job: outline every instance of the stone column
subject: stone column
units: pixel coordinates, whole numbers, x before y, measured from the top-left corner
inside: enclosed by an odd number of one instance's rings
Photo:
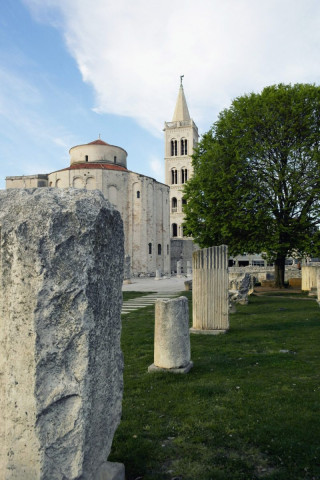
[[[308,291],[310,292],[317,287],[317,272],[319,268],[320,267],[309,265],[302,265],[301,270],[301,289],[304,291]]]
[[[189,313],[188,306],[188,301],[186,297],[181,297],[173,299],[157,299],[155,306],[155,324],[154,347],[154,363],[148,367],[148,372],[162,371],[176,373],[186,373],[192,368],[193,364],[190,359]]]
[[[123,264],[124,260],[122,223],[120,215],[103,196],[100,192],[71,189],[38,188],[40,189],[0,191],[0,352],[0,478],[8,480],[66,480],[80,478],[91,480],[113,478],[115,469],[124,479],[123,466],[106,462],[115,430],[120,421],[122,402],[122,377],[123,361],[120,347]]]
[[[193,327],[189,330],[193,333],[212,334],[224,333],[229,329],[228,310],[228,251],[227,246],[221,245],[199,250],[193,253],[193,284],[192,288],[193,308]]]
[[[155,280],[161,280],[161,271],[160,269],[156,269],[156,273]]]
[[[178,261],[177,262],[177,277],[181,277],[182,265],[182,261],[180,260]]]
[[[187,261],[187,277],[191,277],[192,275],[192,266],[190,261]]]
[[[124,279],[123,283],[126,284],[131,284],[131,259],[130,255],[125,255],[124,264]]]

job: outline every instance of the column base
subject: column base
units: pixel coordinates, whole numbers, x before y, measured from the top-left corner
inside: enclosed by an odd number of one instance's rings
[[[227,331],[226,329],[222,329],[206,330],[198,329],[194,328],[190,328],[189,331],[193,334],[211,335],[216,335],[226,333]]]
[[[191,360],[186,366],[178,368],[164,368],[156,366],[154,363],[149,366],[148,369],[148,373],[162,372],[171,373],[176,373],[174,374],[182,373],[184,374],[189,372],[193,366],[193,362]]]

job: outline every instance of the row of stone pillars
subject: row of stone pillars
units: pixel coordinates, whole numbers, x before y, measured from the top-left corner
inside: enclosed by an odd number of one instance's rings
[[[0,191],[0,478],[8,480],[65,480],[79,478],[90,480],[124,479],[124,466],[107,462],[115,430],[120,421],[123,388],[122,381],[123,360],[120,345],[123,266],[124,262],[122,221],[118,212],[96,191],[48,189],[19,190]],[[219,333],[227,330],[227,296],[222,295],[225,283],[227,250],[225,246],[194,252],[194,322],[192,331],[207,333]],[[162,369],[184,373],[191,369],[188,307],[186,297],[169,302],[159,300],[156,305],[155,360],[152,370]],[[203,304],[207,296],[210,300]]]

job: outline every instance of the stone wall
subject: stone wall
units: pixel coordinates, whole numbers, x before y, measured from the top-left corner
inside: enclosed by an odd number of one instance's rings
[[[156,269],[160,269],[165,274],[170,274],[170,237],[169,214],[169,187],[150,178],[130,171],[121,171],[109,169],[89,168],[80,168],[66,169],[49,174],[49,183],[52,187],[65,188],[71,187],[82,188],[89,190],[99,189],[103,194],[119,211],[123,220],[125,236],[125,253],[131,257],[131,272],[133,276],[143,275],[155,275]]]
[[[0,478],[8,480],[66,480],[80,478],[95,480],[105,468],[115,430],[120,420],[122,397],[122,374],[123,362],[120,347],[123,262],[124,258],[122,221],[118,212],[106,201],[101,193],[70,189],[66,190],[41,188],[30,190],[9,190],[0,192],[0,224],[1,228],[0,271],[0,460]]]
[[[171,273],[177,273],[177,262],[181,261],[182,272],[181,270],[182,275],[187,275],[187,263],[192,262],[192,258],[193,252],[200,248],[190,239],[181,239],[171,238]]]
[[[267,267],[247,266],[245,267],[229,267],[229,279],[232,280],[237,278],[241,274],[249,273],[253,275],[259,282],[266,280],[270,280],[274,279],[274,266]],[[301,270],[298,269],[297,266],[285,266],[285,281],[287,281],[291,278],[301,278]]]

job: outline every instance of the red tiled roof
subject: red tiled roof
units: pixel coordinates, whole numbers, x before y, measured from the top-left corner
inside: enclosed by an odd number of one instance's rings
[[[106,145],[108,146],[111,145],[105,142],[100,139],[98,139],[94,141],[88,143],[88,145]]]
[[[125,171],[129,171],[125,167],[118,165],[114,164],[100,163],[90,163],[87,162],[83,163],[75,163],[68,167],[57,171],[73,170],[74,169],[103,169],[110,170]]]

